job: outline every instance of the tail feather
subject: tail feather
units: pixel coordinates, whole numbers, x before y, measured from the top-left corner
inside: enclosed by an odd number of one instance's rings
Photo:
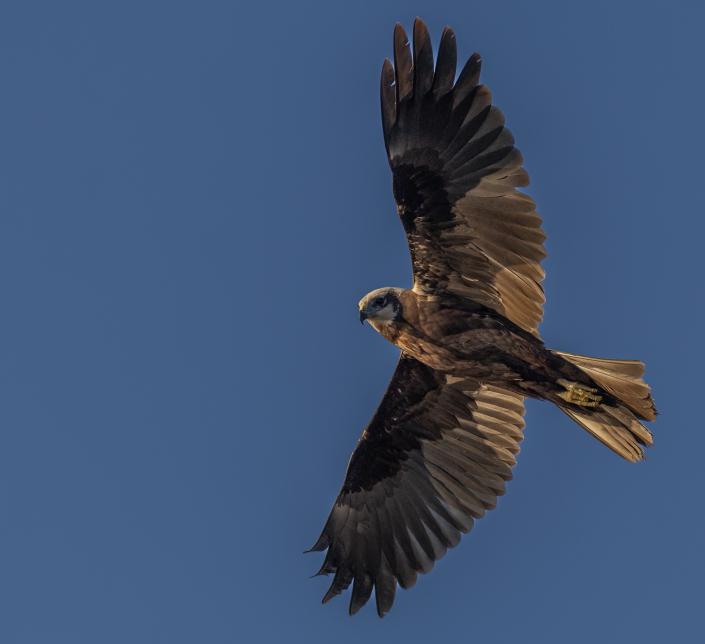
[[[651,433],[638,419],[653,421],[657,417],[654,401],[650,394],[650,388],[641,378],[645,371],[644,363],[634,360],[618,360],[602,359],[557,352],[565,359],[577,366],[586,373],[601,387],[620,400],[624,404],[615,406],[603,404],[594,409],[582,411],[573,406],[559,407],[576,422],[604,444],[624,458],[632,462],[644,459],[643,446],[653,446],[653,438]]]
[[[562,357],[580,368],[602,387],[610,393],[621,400],[638,418],[649,421],[654,421],[657,414],[654,401],[650,394],[650,388],[640,377],[644,375],[645,367],[642,362],[635,360],[620,360],[602,359],[557,352]]]
[[[596,411],[581,413],[566,407],[559,407],[571,418],[597,439],[622,457],[631,462],[645,459],[642,445],[650,446],[654,443],[650,432],[634,418],[630,411],[623,407],[617,408],[623,410],[627,414],[614,413],[616,409],[604,406],[600,406]],[[634,430],[634,425],[639,426],[638,433]]]

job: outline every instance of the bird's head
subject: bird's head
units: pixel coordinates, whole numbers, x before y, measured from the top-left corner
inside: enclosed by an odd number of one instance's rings
[[[359,318],[362,323],[368,319],[373,326],[387,326],[393,322],[397,317],[401,308],[401,304],[398,296],[401,289],[390,287],[385,287],[371,292],[362,299],[359,303]]]

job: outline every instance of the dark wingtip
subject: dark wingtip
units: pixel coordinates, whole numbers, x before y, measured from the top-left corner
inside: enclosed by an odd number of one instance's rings
[[[394,65],[396,82],[395,89],[397,106],[401,100],[410,96],[413,90],[413,69],[411,49],[408,37],[406,32],[401,24],[397,22],[394,32]]]
[[[305,554],[312,552],[319,552],[325,550],[329,546],[330,542],[330,538],[326,535],[324,531],[320,536],[317,541],[311,549],[303,552]]]
[[[391,61],[386,57],[382,69],[380,84],[381,112],[384,138],[387,154],[389,157],[389,134],[396,120],[396,98],[395,73]]]
[[[419,98],[423,97],[432,87],[434,78],[434,60],[432,44],[428,30],[425,24],[421,19],[417,18],[414,23],[413,36],[413,56],[414,78],[414,95]]]
[[[404,28],[400,23],[396,23],[394,30],[394,47],[395,57],[394,66],[398,69],[400,61],[399,59],[404,47],[408,46],[409,42],[407,34]]]
[[[341,593],[334,593],[329,590],[323,598],[321,603],[324,605],[329,602],[329,601]]]
[[[309,580],[315,578],[319,576],[327,576],[331,573],[324,571],[325,563],[324,564],[324,565],[318,572],[313,575],[309,576]]]
[[[374,587],[374,581],[372,577],[368,572],[360,571],[355,575],[349,608],[349,612],[350,616],[354,616],[362,607],[366,605],[370,598]]]
[[[437,98],[446,94],[451,91],[455,82],[455,78],[457,65],[457,47],[453,30],[447,25],[443,33],[439,47],[434,78],[433,87],[434,92]]]
[[[456,105],[466,98],[474,88],[478,86],[480,78],[482,62],[480,54],[474,53],[467,61],[457,80],[454,90],[454,104]]]

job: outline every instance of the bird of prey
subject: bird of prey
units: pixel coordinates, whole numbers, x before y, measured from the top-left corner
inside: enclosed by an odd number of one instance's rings
[[[401,24],[394,30],[394,65],[385,59],[381,80],[382,125],[397,209],[410,247],[414,289],[380,288],[362,298],[358,316],[403,351],[387,391],[352,455],[342,488],[313,551],[328,550],[319,574],[335,574],[324,603],[352,585],[350,615],[367,603],[374,589],[378,614],[382,618],[393,605],[397,584],[407,590],[473,528],[473,522],[495,507],[512,473],[522,436],[525,397],[550,401],[610,449],[631,462],[643,459],[643,446],[652,446],[652,435],[639,421],[655,421],[656,413],[649,387],[643,382],[644,365],[640,361],[600,359],[552,351],[541,341],[537,328],[543,313],[544,235],[533,199],[518,190],[530,183],[501,111],[491,104],[491,92],[479,82],[481,59],[474,53],[456,80],[456,42],[450,27],[443,32],[435,67],[431,43],[425,23],[415,20],[412,47]]]

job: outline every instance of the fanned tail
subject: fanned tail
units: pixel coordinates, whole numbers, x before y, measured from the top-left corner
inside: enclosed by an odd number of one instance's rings
[[[654,421],[657,414],[654,401],[650,394],[650,388],[641,378],[645,372],[645,365],[637,360],[618,360],[594,358],[560,352],[556,352],[564,358],[580,368],[602,387],[610,393],[620,399],[628,409],[632,411],[638,418],[648,421]]]
[[[644,459],[643,446],[653,446],[653,438],[651,433],[639,420],[654,421],[657,414],[653,398],[650,394],[650,388],[641,378],[646,370],[644,364],[636,360],[621,360],[603,359],[556,352],[586,373],[601,387],[618,399],[623,404],[614,406],[603,404],[594,409],[579,411],[573,406],[560,408],[597,439],[624,458],[632,462]]]

